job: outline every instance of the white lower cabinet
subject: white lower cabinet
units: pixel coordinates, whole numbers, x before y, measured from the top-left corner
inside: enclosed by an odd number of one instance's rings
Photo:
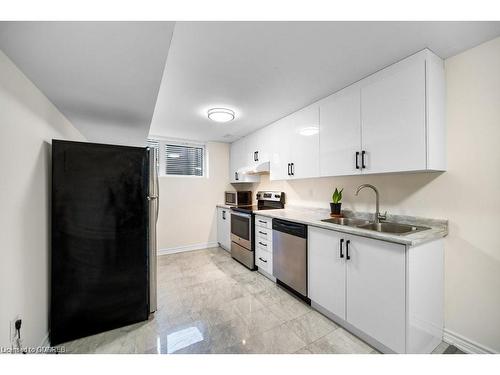
[[[231,230],[230,225],[230,210],[222,207],[217,207],[217,240],[220,246],[226,250],[230,252],[230,234]]]
[[[312,227],[309,227],[308,246],[308,284],[309,298],[342,319],[345,319],[346,313],[345,296],[346,298],[346,272],[344,251],[340,255],[340,240],[344,241],[341,233]]]
[[[255,263],[260,273],[274,281],[273,272],[273,260],[272,253],[273,255],[272,242],[272,219],[270,218],[256,215],[255,220]]]
[[[268,251],[266,251],[261,248],[256,248],[255,257],[255,262],[257,267],[260,272],[264,271],[266,276],[271,276],[272,274],[272,253]]]
[[[363,338],[383,352],[408,353],[429,353],[441,342],[443,325],[442,310],[443,303],[442,292],[443,269],[442,264],[443,248],[441,240],[415,247],[408,247],[402,245],[310,226],[308,234],[308,290],[312,305],[339,323],[351,328]]]
[[[380,342],[384,345],[398,353],[405,353],[405,246],[387,242],[356,236],[344,236],[346,243],[346,280],[347,286],[346,291],[346,320],[351,324]]]

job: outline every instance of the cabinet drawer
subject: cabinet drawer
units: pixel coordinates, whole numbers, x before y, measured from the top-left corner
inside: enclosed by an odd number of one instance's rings
[[[264,240],[272,242],[272,229],[256,226],[255,231],[257,240]]]
[[[258,267],[260,269],[264,271],[270,275],[272,275],[272,253],[261,249],[256,249],[255,259],[255,263]]]
[[[259,227],[267,228],[272,230],[272,218],[269,218],[260,216],[256,216],[255,221],[255,225]]]
[[[272,241],[265,240],[261,238],[257,238],[256,240],[255,247],[257,249],[261,249],[265,251],[272,252]]]

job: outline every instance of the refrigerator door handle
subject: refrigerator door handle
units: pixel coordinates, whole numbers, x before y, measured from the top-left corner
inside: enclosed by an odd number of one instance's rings
[[[159,188],[159,177],[158,168],[155,166],[154,170],[156,183],[155,194],[156,192],[156,224],[158,221],[160,205]],[[156,158],[155,159],[159,157],[158,153],[154,153],[156,154]]]
[[[150,147],[150,194],[147,198],[150,203],[150,209],[149,222],[150,232],[149,265],[150,268],[149,273],[150,286],[149,284],[149,312],[152,313],[156,311],[157,307],[157,226],[159,203],[158,188],[157,159],[158,154],[156,149]]]

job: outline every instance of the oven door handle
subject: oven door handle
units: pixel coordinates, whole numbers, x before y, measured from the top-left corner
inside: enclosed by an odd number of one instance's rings
[[[240,217],[249,218],[249,219],[251,218],[251,214],[239,213],[235,212],[231,212],[231,215],[239,216]]]

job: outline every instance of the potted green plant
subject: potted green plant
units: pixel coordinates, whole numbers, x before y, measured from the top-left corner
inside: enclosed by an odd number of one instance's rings
[[[333,215],[340,215],[341,211],[341,202],[343,189],[342,188],[339,192],[338,188],[335,188],[335,190],[332,196],[332,202],[330,203],[331,213]]]

